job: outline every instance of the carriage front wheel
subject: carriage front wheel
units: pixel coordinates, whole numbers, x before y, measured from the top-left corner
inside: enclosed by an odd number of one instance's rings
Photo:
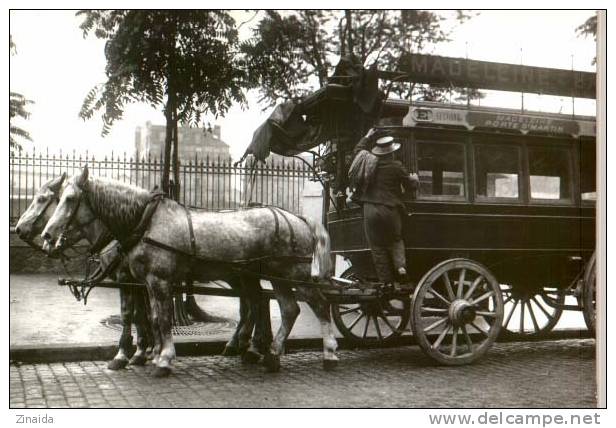
[[[351,303],[332,303],[331,307],[333,321],[340,332],[344,337],[355,345],[360,346],[380,345],[388,343],[402,334],[407,327],[410,319],[410,297],[404,296],[384,296],[370,301]],[[359,280],[356,270],[351,266],[340,276],[346,279]]]
[[[460,365],[472,363],[484,355],[498,337],[503,319],[503,301],[500,286],[495,277],[483,265],[468,259],[458,258],[444,261],[435,266],[422,277],[415,291],[411,309],[413,334],[419,345],[426,354],[439,363],[447,365]]]

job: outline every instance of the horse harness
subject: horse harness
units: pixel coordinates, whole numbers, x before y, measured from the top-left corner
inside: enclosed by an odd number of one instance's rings
[[[43,208],[38,214],[35,219],[32,223],[34,225],[38,222],[48,209],[52,202],[60,202],[58,197],[54,192],[53,195],[48,199]],[[42,248],[37,245],[30,239],[24,239],[25,242],[31,247],[36,250],[47,254]]]
[[[224,261],[198,256],[196,241],[190,209],[184,205],[179,204],[185,211],[188,227],[190,248],[189,252],[164,244],[146,236],[152,218],[157,209],[160,202],[165,198],[165,194],[159,190],[153,190],[139,222],[127,238],[114,237],[120,243],[120,252],[125,254],[140,241],[173,252],[188,256],[202,262],[212,262],[230,264],[244,264],[271,258],[291,259],[304,262],[311,262],[311,257],[287,255],[269,255],[244,260]],[[282,242],[280,235],[280,216],[284,220],[289,230],[289,237],[292,250],[296,251],[298,247],[294,229],[290,221],[282,209],[277,207],[265,206],[272,214],[274,218],[274,246],[279,247]],[[67,239],[67,234],[76,216],[83,198],[87,202],[87,190],[82,188],[82,193],[79,197],[59,238],[64,243]],[[93,254],[106,246],[111,241],[112,237],[110,233],[104,240],[101,236],[91,247],[89,253]],[[90,222],[84,225],[80,225],[80,228],[90,223],[96,219],[95,215]],[[253,205],[249,208],[264,207],[260,205]],[[298,216],[302,220],[307,223],[305,218]]]
[[[274,259],[282,259],[311,264],[312,258],[308,256],[282,255],[276,254],[268,255],[242,260],[225,261],[198,256],[196,242],[190,209],[184,205],[180,204],[185,212],[188,226],[190,249],[190,253],[168,245],[146,236],[151,220],[158,207],[159,203],[166,197],[162,191],[156,190],[151,192],[151,197],[146,206],[138,224],[126,239],[114,238],[120,243],[106,252],[116,251],[116,253],[108,264],[101,268],[100,261],[100,254],[98,260],[94,255],[105,247],[114,237],[110,232],[102,234],[90,248],[85,280],[80,282],[81,286],[80,290],[75,286],[70,290],[78,300],[83,300],[85,305],[89,293],[94,286],[101,281],[119,265],[122,256],[141,241],[153,246],[189,257],[195,261],[231,265],[234,271],[242,275],[257,275],[263,279],[283,279],[254,272],[244,266],[257,262]],[[280,236],[280,216],[289,228],[289,239],[293,252],[297,251],[298,245],[294,230],[290,221],[281,208],[268,206],[252,205],[248,208],[266,207],[272,214],[274,219],[274,247],[280,247],[282,240]],[[59,238],[64,243],[67,239],[67,233],[76,216],[83,198],[87,199],[86,190],[82,188],[82,192]],[[99,261],[99,265],[93,274],[89,276],[89,264],[93,261]],[[307,223],[305,218],[298,216],[302,220]],[[300,281],[287,280],[291,282],[304,282]],[[88,224],[95,220],[95,216]],[[79,225],[80,228],[86,225]]]
[[[147,244],[158,247],[165,250],[193,258],[198,261],[210,263],[235,264],[248,264],[252,262],[260,261],[273,258],[288,259],[304,262],[311,262],[312,257],[289,255],[268,255],[244,260],[226,261],[208,258],[197,255],[197,247],[196,242],[190,209],[184,205],[181,205],[186,214],[189,234],[190,252],[179,249],[145,236],[139,239]],[[279,248],[282,244],[282,239],[280,235],[280,216],[289,228],[289,239],[293,252],[297,251],[298,245],[293,226],[283,210],[277,207],[252,205],[248,208],[266,208],[272,213],[274,220],[274,247]],[[140,223],[149,223],[151,219],[153,212],[149,215],[144,214]],[[144,235],[147,231],[147,227],[142,230]],[[298,217],[307,223],[304,217]]]

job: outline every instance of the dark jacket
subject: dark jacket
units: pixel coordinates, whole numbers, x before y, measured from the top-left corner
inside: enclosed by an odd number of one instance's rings
[[[368,185],[365,192],[360,196],[359,201],[385,205],[392,207],[397,207],[404,208],[402,189],[408,194],[414,191],[414,183],[409,177],[408,173],[401,162],[393,160],[388,157],[386,158],[380,157],[373,179]]]
[[[366,202],[384,205],[394,207],[405,208],[403,198],[402,188],[404,188],[405,193],[413,195],[416,185],[414,181],[410,179],[408,172],[401,162],[392,159],[390,155],[380,156],[374,175],[371,182],[367,185],[366,190],[355,198],[358,202]],[[370,150],[370,142],[363,138],[356,146],[354,152],[357,153],[361,150]]]

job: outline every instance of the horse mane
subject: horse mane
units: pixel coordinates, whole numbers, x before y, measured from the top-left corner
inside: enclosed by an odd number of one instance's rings
[[[139,222],[143,214],[145,208],[151,198],[150,193],[143,189],[114,180],[102,178],[90,178],[87,183],[86,192],[88,201],[92,209],[95,213],[115,236],[122,238],[129,235]]]

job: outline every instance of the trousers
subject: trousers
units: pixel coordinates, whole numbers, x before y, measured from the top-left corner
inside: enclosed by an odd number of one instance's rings
[[[364,229],[370,247],[374,265],[379,281],[386,283],[390,283],[395,281],[395,274],[399,268],[406,268],[406,263],[405,246],[402,237],[402,214],[400,209],[396,207],[390,207],[385,205],[369,203],[365,202],[363,207],[364,221]]]

